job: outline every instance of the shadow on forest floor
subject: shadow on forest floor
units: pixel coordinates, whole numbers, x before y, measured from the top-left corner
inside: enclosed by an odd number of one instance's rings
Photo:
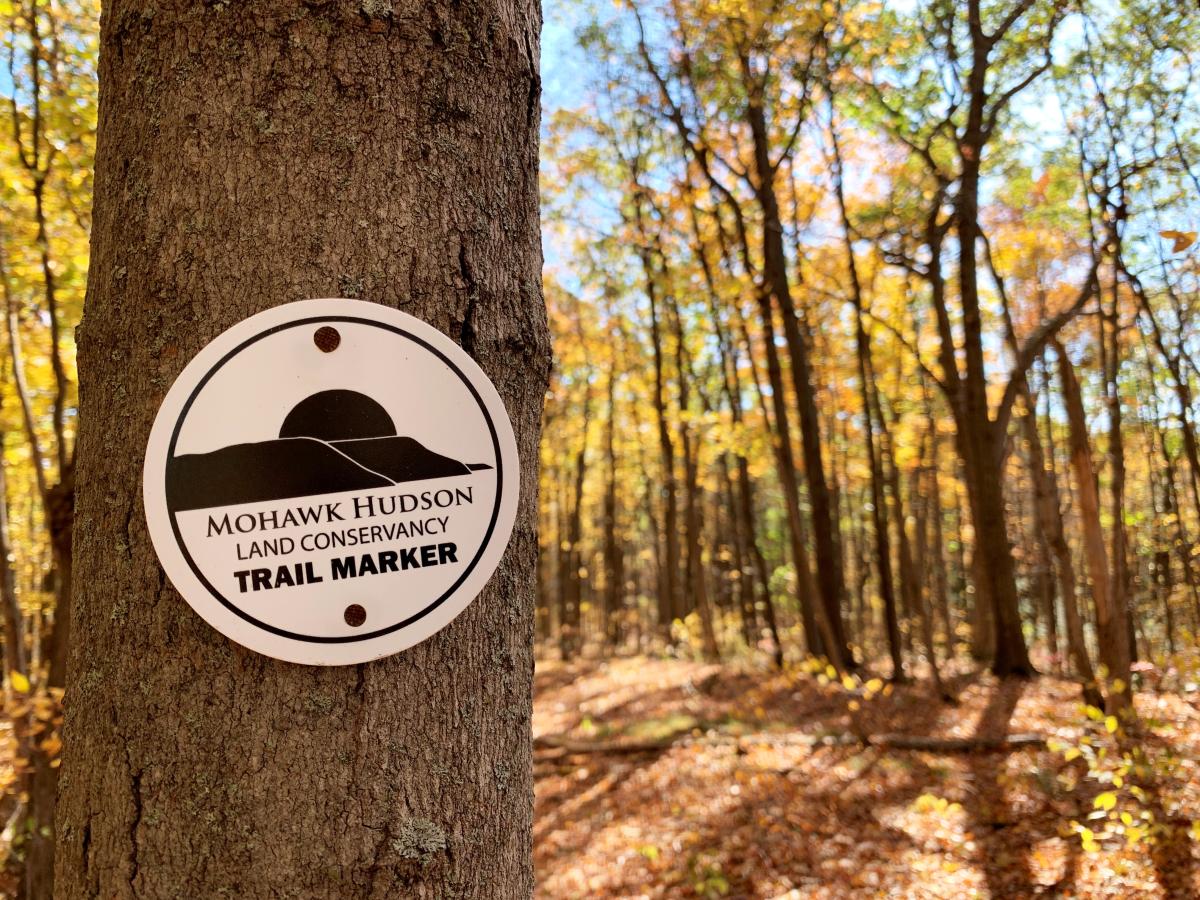
[[[1034,747],[992,752],[949,753],[884,749],[843,740],[853,732],[845,693],[800,674],[640,658],[538,666],[535,691],[537,811],[534,836],[539,898],[694,897],[779,898],[900,896],[909,897],[1200,897],[1192,842],[1182,826],[1152,849],[1109,840],[1097,851],[1084,853],[1070,822],[1086,822],[1100,788],[1057,752]],[[927,681],[903,685],[867,703],[858,716],[868,734],[991,739],[1027,731],[1070,741],[1084,727],[1075,684],[1055,678],[1003,682],[971,670],[947,678],[959,705],[943,705]],[[1149,793],[1162,818],[1181,823],[1200,817],[1200,785],[1175,785],[1169,802]],[[1186,741],[1200,741],[1200,712],[1175,695],[1152,695],[1159,719],[1167,712]],[[1178,748],[1195,759],[1195,745]]]

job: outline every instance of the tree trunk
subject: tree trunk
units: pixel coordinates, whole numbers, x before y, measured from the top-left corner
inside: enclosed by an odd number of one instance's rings
[[[668,292],[667,299],[674,342],[679,409],[680,413],[678,431],[684,466],[686,574],[686,584],[689,590],[685,609],[689,614],[693,608],[699,615],[704,655],[709,660],[718,660],[720,655],[716,637],[713,611],[708,592],[703,564],[703,525],[701,513],[703,489],[699,482],[699,446],[693,435],[690,423],[690,395],[691,365],[684,338],[682,317],[677,298],[673,292]]]
[[[770,576],[765,557],[759,544],[754,515],[755,504],[753,483],[750,477],[748,463],[745,456],[737,455],[737,491],[738,513],[742,523],[747,547],[753,566],[754,577],[750,585],[757,585],[761,597],[762,609],[773,646],[773,659],[776,667],[782,669],[784,664],[783,649],[774,601],[770,588]],[[754,593],[750,592],[749,599],[751,604],[755,604]]]
[[[930,570],[929,528],[927,520],[930,515],[930,490],[921,490],[922,476],[930,472],[928,458],[923,448],[922,457],[924,464],[913,479],[910,494],[910,502],[915,511],[914,548],[913,556],[917,574],[917,600],[923,639],[929,656],[930,666],[936,689],[942,697],[949,696],[945,690],[938,661],[935,633],[933,590],[933,576]],[[924,443],[931,449],[934,443],[933,435],[927,435]]]
[[[923,379],[922,387],[927,427],[930,437],[929,488],[929,524],[930,554],[932,558],[932,578],[931,589],[933,597],[932,605],[941,622],[944,633],[946,658],[954,658],[954,626],[949,605],[949,588],[945,554],[946,542],[944,535],[942,494],[940,478],[940,452],[941,440],[934,412],[928,383]]]
[[[960,253],[958,273],[965,367],[959,413],[957,418],[975,529],[978,582],[976,588],[989,598],[994,641],[992,669],[997,676],[1030,676],[1033,672],[1022,630],[1013,559],[1007,533],[1000,447],[1007,437],[990,419],[978,279],[977,244],[979,240],[978,207],[982,155],[990,135],[985,120],[990,46],[972,27],[972,62],[966,85],[967,103],[966,119],[959,147],[961,163],[960,187],[954,205]],[[978,16],[979,0],[971,0],[971,17]]]
[[[1069,428],[1071,465],[1075,475],[1080,518],[1083,527],[1086,556],[1094,602],[1101,663],[1107,667],[1110,681],[1106,691],[1110,710],[1131,709],[1130,682],[1130,655],[1126,620],[1112,595],[1107,553],[1101,522],[1098,488],[1080,389],[1073,367],[1062,344],[1054,340],[1052,344],[1057,355]]]
[[[999,433],[988,413],[986,380],[984,371],[981,319],[974,274],[961,277],[967,369],[963,385],[963,407],[957,423],[966,449],[965,462],[966,483],[975,527],[976,586],[978,599],[988,603],[986,611],[993,634],[992,671],[999,676],[1028,676],[1034,673],[1022,631],[1013,560],[1008,538],[999,446],[1006,436]],[[961,273],[975,266],[974,242],[976,230],[964,228],[960,223]],[[961,220],[974,220],[974,204]]]
[[[763,343],[767,359],[768,380],[771,390],[771,408],[774,414],[774,429],[770,429],[781,489],[784,495],[789,531],[790,547],[796,571],[797,593],[808,653],[818,656],[824,654],[833,634],[824,610],[815,594],[807,546],[806,531],[799,502],[799,486],[793,451],[789,418],[769,294],[760,290],[758,301],[763,331]],[[764,389],[752,367],[756,389],[762,410],[764,422],[771,423]]]
[[[718,604],[737,610],[743,641],[748,649],[753,650],[757,642],[757,626],[753,603],[754,579],[749,570],[740,522],[736,513],[737,503],[729,462],[730,453],[722,452],[717,459],[720,490],[712,495],[712,516],[718,528],[718,536],[714,545],[717,550],[715,561],[718,581]]]
[[[820,425],[807,346],[802,335],[796,307],[791,294],[779,207],[773,181],[773,171],[768,161],[769,145],[762,108],[751,102],[749,109],[750,128],[754,137],[756,168],[759,180],[754,187],[763,216],[762,243],[764,286],[778,306],[791,365],[791,379],[796,398],[803,462],[811,507],[816,579],[821,613],[817,623],[827,634],[824,652],[837,669],[853,668],[855,661],[846,642],[841,606],[845,595],[844,575],[836,533],[838,524],[825,473],[820,437]]]
[[[1123,610],[1127,623],[1127,644],[1131,660],[1137,659],[1137,646],[1131,617],[1132,585],[1128,557],[1128,540],[1125,525],[1125,492],[1126,474],[1122,414],[1118,380],[1121,361],[1118,285],[1115,276],[1111,288],[1111,307],[1108,313],[1098,318],[1101,369],[1104,381],[1105,404],[1108,410],[1109,428],[1108,454],[1110,470],[1110,507],[1113,523],[1111,531],[1111,594],[1115,609]],[[1106,327],[1105,318],[1111,319]]]
[[[1173,581],[1170,549],[1172,540],[1166,532],[1165,523],[1174,513],[1161,476],[1151,468],[1148,473],[1150,503],[1153,516],[1153,523],[1151,528],[1153,551],[1147,560],[1148,576],[1147,580],[1155,600],[1162,610],[1165,636],[1169,653],[1173,656],[1177,651],[1174,610],[1172,604]],[[1141,423],[1141,430],[1146,447],[1157,447],[1157,434],[1152,435],[1144,419]]]
[[[56,897],[168,898],[187,897],[527,897],[532,894],[530,737],[538,434],[550,354],[540,287],[537,178],[539,9],[529,0],[511,4],[337,0],[322,3],[144,4],[111,0],[102,19],[101,92],[90,280],[79,349],[81,396],[75,633],[88,637],[72,647],[64,767],[59,813]],[[162,577],[141,513],[141,457],[158,404],[186,362],[212,338],[252,313],[289,300],[351,294],[414,313],[458,340],[495,382],[513,420],[522,464],[520,507],[511,546],[495,576],[472,605],[440,633],[401,654],[364,665],[324,668],[288,664],[239,648],[203,622]]]
[[[1081,682],[1085,701],[1093,706],[1101,706],[1101,700],[1084,634],[1083,621],[1077,604],[1075,569],[1063,526],[1062,509],[1056,475],[1052,467],[1047,467],[1045,454],[1037,425],[1036,398],[1025,382],[1021,389],[1027,407],[1021,422],[1028,449],[1028,458],[1035,498],[1035,512],[1038,522],[1038,528],[1054,558],[1064,614],[1068,654],[1075,673]]]
[[[662,484],[660,491],[663,502],[663,535],[665,546],[660,582],[660,626],[669,640],[672,622],[681,615],[682,604],[680,578],[681,551],[679,538],[677,489],[675,475],[675,454],[667,413],[665,362],[656,277],[649,249],[643,249],[640,254],[646,283],[645,287],[650,309],[652,346],[654,365],[654,393],[653,397],[659,444]],[[645,233],[641,226],[641,202],[635,204],[640,232]]]
[[[763,614],[773,643],[772,656],[777,668],[782,669],[785,663],[774,602],[771,592],[769,570],[759,542],[755,511],[755,494],[745,453],[736,454],[737,480],[736,493],[731,483],[729,490],[731,501],[729,515],[737,546],[739,580],[737,587],[744,611],[743,615],[751,634],[747,642],[752,650],[757,642],[757,596],[761,593]],[[743,417],[737,346],[722,324],[715,279],[704,245],[695,205],[689,208],[694,239],[693,250],[701,264],[706,283],[713,326],[716,333],[723,387],[735,429],[742,427]],[[725,480],[730,481],[727,459],[722,456],[722,470]],[[753,362],[748,333],[743,334],[752,367]],[[764,423],[770,429],[770,420],[763,404]],[[744,565],[747,555],[752,565],[750,570]],[[754,380],[761,396],[757,373]]]
[[[1165,432],[1156,413],[1156,429],[1158,433],[1158,443],[1165,465],[1165,492],[1168,514],[1172,513],[1175,526],[1175,536],[1174,545],[1180,560],[1180,564],[1192,601],[1191,607],[1193,630],[1200,630],[1200,587],[1193,571],[1191,555],[1193,546],[1183,526],[1181,504],[1178,498],[1175,464],[1167,445]]]
[[[22,615],[18,600],[12,543],[9,528],[7,467],[3,458],[6,441],[4,432],[0,432],[0,610],[3,626],[5,674],[15,672],[28,676],[27,654],[25,647]]]
[[[559,635],[560,655],[563,661],[573,659],[581,650],[583,641],[582,622],[583,590],[584,586],[582,577],[583,559],[581,551],[582,537],[582,504],[588,466],[588,445],[590,433],[592,400],[592,384],[588,379],[584,385],[580,444],[575,457],[567,518],[567,527],[563,542],[564,554],[562,612]]]
[[[875,540],[875,559],[880,593],[883,603],[887,639],[893,680],[902,682],[905,678],[896,603],[882,468],[875,440],[875,422],[879,422],[881,430],[885,429],[872,370],[870,341],[863,323],[863,294],[853,244],[853,237],[845,198],[842,159],[836,125],[831,121],[830,132],[833,161],[833,184],[842,226],[842,243],[846,257],[850,288],[850,299],[854,309],[857,368],[863,412],[863,432],[868,462],[872,507],[872,523]]]
[[[652,586],[643,586],[649,579],[644,572],[639,571],[639,585],[634,588],[635,597],[640,593],[653,593],[655,600],[655,609],[658,619],[656,623],[658,632],[670,634],[670,619],[664,619],[664,596],[662,590],[664,579],[663,541],[660,537],[659,519],[655,508],[654,495],[657,491],[657,486],[651,478],[645,476],[642,480],[641,510],[640,515],[647,527],[646,540],[651,550],[654,578]],[[644,473],[649,471],[648,458],[644,442],[636,441],[636,447],[638,468]],[[637,403],[629,405],[629,411],[632,422],[632,434],[642,434],[642,422]],[[640,630],[636,646],[640,651],[642,634]],[[640,616],[633,621],[640,627]]]
[[[622,543],[618,536],[617,458],[615,449],[617,360],[614,353],[607,379],[607,417],[605,439],[605,448],[607,471],[604,500],[604,576],[605,590],[602,617],[602,642],[607,649],[615,649],[619,639],[619,616],[625,593],[624,557]]]

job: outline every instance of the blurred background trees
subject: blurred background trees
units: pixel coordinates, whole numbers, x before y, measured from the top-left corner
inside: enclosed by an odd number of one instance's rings
[[[1196,308],[1194,12],[1136,3],[761,3],[674,0],[594,10],[576,34],[591,77],[549,121],[544,168],[549,296],[559,356],[543,452],[543,576],[539,631],[563,656],[675,646],[710,658],[751,652],[779,662],[815,654],[847,672],[865,664],[901,679],[968,652],[1001,676],[1067,671],[1114,710],[1128,707],[1132,666],[1192,644],[1199,613],[1194,536],[1200,524],[1193,395]]]
[[[53,868],[53,814],[61,738],[58,734],[69,637],[74,496],[74,449],[76,397],[74,328],[80,320],[86,283],[97,100],[96,66],[99,2],[17,0],[0,5],[4,27],[1,77],[5,125],[0,131],[0,295],[4,308],[6,352],[0,378],[0,594],[2,606],[6,706],[11,724],[14,766],[6,776],[11,786],[2,810],[6,836],[23,863],[26,892],[36,897]]]

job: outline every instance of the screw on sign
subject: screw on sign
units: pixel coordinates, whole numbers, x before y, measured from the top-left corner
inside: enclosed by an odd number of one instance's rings
[[[516,511],[518,462],[511,424],[494,387],[470,357],[435,328],[393,309],[355,300],[308,300],[276,307],[237,324],[209,344],[185,368],[162,403],[148,443],[143,483],[146,512],[155,549],[170,580],[196,612],[229,638],[260,652],[292,662],[329,665],[363,662],[403,650],[440,630],[470,603],[494,572],[508,543]]]
[[[340,334],[335,328],[328,326],[321,326],[314,332],[314,342],[319,349],[323,352],[329,353],[337,349],[340,344]]]

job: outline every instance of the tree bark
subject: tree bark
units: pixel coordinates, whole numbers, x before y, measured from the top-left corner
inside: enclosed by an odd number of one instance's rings
[[[1021,389],[1027,408],[1020,420],[1028,449],[1028,461],[1034,490],[1035,508],[1039,531],[1053,555],[1065,619],[1067,648],[1075,674],[1081,682],[1085,701],[1096,706],[1101,705],[1095,675],[1086,643],[1082,618],[1077,603],[1075,569],[1063,526],[1062,507],[1056,475],[1053,468],[1047,467],[1045,453],[1038,429],[1036,412],[1037,406],[1036,396],[1025,382]]]
[[[863,432],[870,476],[873,533],[875,538],[875,561],[880,593],[883,603],[885,625],[893,680],[903,681],[905,677],[896,602],[882,468],[875,441],[875,423],[879,420],[881,430],[886,427],[882,420],[877,390],[871,370],[871,346],[863,321],[864,299],[853,243],[852,231],[844,191],[843,163],[831,98],[830,105],[833,185],[842,227],[842,240],[850,286],[849,295],[855,315],[855,344],[861,403],[863,408]]]
[[[101,99],[90,276],[79,354],[82,394],[74,634],[68,684],[66,754],[60,799],[56,898],[529,897],[532,893],[530,736],[538,433],[550,353],[540,283],[537,178],[539,9],[535,3],[351,0],[217,4],[109,0],[101,23]],[[290,665],[244,650],[205,624],[165,581],[147,534],[140,502],[143,449],[159,402],[188,359],[222,331],[252,313],[294,299],[354,295],[413,313],[458,340],[492,378],[512,417],[522,464],[520,509],[511,545],[497,573],[473,604],[442,632],[399,655],[364,665],[329,668]]]
[[[825,472],[820,436],[820,425],[808,351],[791,291],[780,213],[774,182],[775,171],[769,159],[769,139],[764,110],[753,94],[747,109],[748,124],[753,138],[756,176],[755,193],[763,217],[761,231],[764,288],[778,307],[791,365],[791,379],[796,398],[804,469],[811,507],[816,579],[821,607],[818,625],[826,632],[824,652],[839,671],[854,667],[855,661],[846,641],[842,610],[845,588],[840,549],[836,539],[838,523]]]
[[[666,297],[674,341],[679,411],[678,431],[684,466],[685,518],[685,583],[689,589],[685,610],[689,613],[695,608],[700,620],[704,656],[710,660],[718,660],[720,656],[714,624],[714,616],[707,588],[703,563],[703,525],[701,513],[703,489],[699,481],[699,442],[694,440],[689,416],[691,405],[690,395],[691,363],[685,342],[681,311],[675,293],[671,290]]]
[[[5,674],[15,672],[27,676],[29,671],[24,637],[23,620],[17,593],[13,548],[9,529],[7,465],[3,461],[6,434],[0,430],[0,617],[3,623],[4,655]]]
[[[780,486],[784,496],[791,553],[795,567],[797,593],[807,650],[810,655],[823,655],[834,634],[815,590],[807,546],[807,536],[799,501],[799,486],[780,362],[769,294],[761,289],[757,298],[763,333],[762,339],[767,361],[768,382],[771,389],[770,406],[774,416],[774,428],[770,428],[771,419],[763,386],[752,363],[752,372],[764,422],[768,423]],[[750,347],[748,334],[745,343]]]
[[[625,590],[624,554],[623,542],[618,536],[618,463],[615,451],[617,360],[614,350],[607,379],[607,416],[605,438],[605,449],[607,474],[604,498],[604,545],[603,549],[605,590],[602,617],[602,640],[606,648],[614,650],[619,641],[619,617],[624,604]]]
[[[957,222],[960,250],[959,284],[962,307],[966,374],[962,382],[962,402],[958,425],[966,451],[964,460],[976,534],[975,552],[978,557],[980,581],[987,583],[994,640],[992,671],[999,676],[1027,676],[1034,674],[1022,630],[1012,554],[1008,538],[999,445],[1006,439],[989,416],[975,245],[980,235],[977,223],[980,162],[984,138],[972,136],[979,126],[973,120],[977,113],[972,103],[972,120],[962,144],[973,149],[964,156],[962,181],[958,199]]]
[[[679,538],[677,486],[675,476],[675,454],[667,412],[665,358],[657,278],[644,227],[640,196],[634,204],[637,229],[642,245],[639,254],[645,280],[645,291],[649,303],[654,370],[654,405],[659,446],[662,484],[664,554],[660,571],[659,608],[659,625],[668,641],[673,621],[681,615],[682,602],[680,578],[681,551]]]
[[[1079,512],[1084,534],[1085,551],[1095,608],[1100,660],[1107,668],[1108,685],[1106,691],[1110,709],[1118,711],[1132,708],[1130,689],[1130,653],[1125,617],[1112,593],[1108,557],[1100,516],[1100,505],[1096,473],[1092,457],[1080,387],[1071,362],[1062,344],[1056,341],[1052,344],[1058,358],[1064,403],[1068,417],[1071,465],[1075,474]],[[1122,683],[1114,687],[1117,680]]]
[[[579,446],[575,456],[567,517],[566,533],[562,536],[563,557],[561,611],[559,634],[560,656],[564,662],[574,658],[582,648],[583,638],[582,628],[583,582],[581,572],[583,565],[582,546],[582,516],[583,496],[588,467],[588,446],[591,426],[592,386],[589,377],[583,386],[584,392],[581,415],[581,433]]]
[[[932,559],[931,604],[942,625],[945,643],[945,656],[952,659],[954,653],[954,627],[949,605],[949,588],[945,554],[946,542],[944,535],[942,494],[940,478],[940,452],[941,440],[934,412],[928,383],[923,379],[922,386],[926,423],[930,439],[928,515],[930,550]]]

